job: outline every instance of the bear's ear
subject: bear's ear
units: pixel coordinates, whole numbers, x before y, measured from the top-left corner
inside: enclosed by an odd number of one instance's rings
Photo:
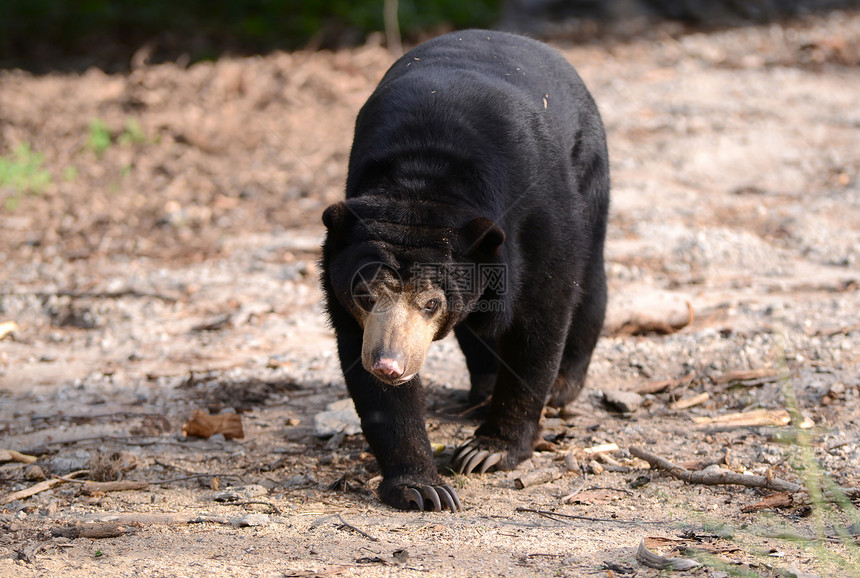
[[[463,237],[466,243],[466,247],[465,254],[488,258],[494,256],[497,249],[501,246],[505,239],[505,232],[494,222],[490,218],[478,217],[466,224],[462,229]]]
[[[331,231],[343,229],[350,214],[350,210],[344,201],[341,201],[329,206],[323,213],[322,220],[327,229]]]

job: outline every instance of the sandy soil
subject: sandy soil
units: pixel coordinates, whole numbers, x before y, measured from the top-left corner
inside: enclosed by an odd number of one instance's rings
[[[0,323],[15,322],[0,343],[0,447],[38,456],[38,469],[12,461],[0,464],[0,575],[144,575],[383,576],[658,575],[634,557],[642,538],[654,552],[703,559],[691,575],[858,575],[858,496],[860,453],[860,154],[860,14],[835,13],[827,17],[705,34],[656,31],[647,39],[561,48],[582,74],[599,104],[609,133],[614,196],[607,254],[612,303],[607,333],[598,346],[587,391],[564,416],[547,415],[541,449],[518,471],[463,478],[449,475],[466,506],[462,513],[404,513],[384,507],[375,497],[377,469],[360,435],[314,436],[314,417],[346,394],[322,312],[316,279],[321,209],[341,196],[353,118],[393,57],[374,44],[350,51],[283,54],[196,64],[140,65],[127,75],[0,73],[0,155],[26,141],[43,156],[52,181],[38,195],[0,188]],[[431,441],[440,445],[440,469],[476,425],[464,407],[465,366],[453,340],[434,344],[425,369]],[[634,445],[695,469],[719,460],[725,470],[770,476],[811,487],[790,498],[773,491],[738,486],[686,484],[630,455]],[[182,428],[195,409],[239,412],[244,439],[183,437]],[[83,480],[150,481],[147,488],[106,493],[86,487]],[[768,409],[771,421],[708,423],[708,418]],[[99,155],[90,140],[95,117],[107,122],[113,140]],[[31,497],[14,497],[17,492],[80,470],[87,471]],[[815,498],[818,485],[844,487],[848,499],[837,505]],[[623,413],[605,400],[653,385]],[[534,473],[551,480],[517,490],[514,480]],[[786,408],[812,428],[786,426]],[[609,442],[620,448],[600,455],[585,450]],[[755,505],[774,494],[782,505]]]

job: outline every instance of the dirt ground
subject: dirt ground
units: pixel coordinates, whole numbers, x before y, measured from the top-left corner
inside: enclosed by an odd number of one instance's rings
[[[609,137],[614,195],[607,253],[611,300],[608,328],[596,351],[586,392],[562,415],[547,414],[541,449],[520,470],[461,478],[446,470],[452,451],[477,426],[465,405],[466,367],[453,340],[435,343],[422,374],[428,393],[428,427],[443,471],[465,504],[460,514],[393,511],[374,497],[378,471],[361,435],[315,436],[315,417],[347,395],[321,310],[317,274],[322,208],[341,197],[354,115],[394,57],[376,44],[338,52],[296,52],[206,63],[147,66],[142,52],[129,74],[110,76],[99,71],[35,76],[18,71],[0,71],[0,154],[9,157],[22,141],[42,155],[51,181],[37,192],[0,188],[0,422],[0,447],[38,456],[37,468],[11,460],[0,464],[0,575],[7,576],[246,576],[573,576],[658,575],[635,558],[641,539],[655,553],[703,560],[689,575],[857,576],[860,490],[860,13],[835,13],[799,21],[699,34],[662,27],[643,39],[559,47],[581,73],[601,108]],[[676,463],[776,478],[808,487],[794,495],[742,486],[686,484],[632,456],[630,447],[643,448]],[[182,428],[195,410],[238,412],[243,439],[185,437]],[[120,479],[150,482],[139,489],[106,492],[83,481]],[[104,120],[112,139],[99,145],[93,119]],[[13,493],[36,487],[44,475],[50,488],[28,497]],[[640,391],[620,412],[617,392]],[[517,490],[516,478],[544,481]],[[615,443],[619,449],[592,453],[594,446]]]

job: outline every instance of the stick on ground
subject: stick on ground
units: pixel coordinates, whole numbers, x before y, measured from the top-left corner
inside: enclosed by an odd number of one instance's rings
[[[652,453],[632,446],[629,451],[633,455],[647,461],[652,467],[665,470],[671,475],[688,483],[710,485],[740,485],[750,487],[764,488],[793,493],[798,492],[803,486],[775,478],[770,478],[763,476],[740,474],[725,470],[714,470],[690,471]]]

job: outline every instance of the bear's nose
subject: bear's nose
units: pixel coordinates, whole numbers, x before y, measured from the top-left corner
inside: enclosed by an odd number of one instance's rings
[[[401,356],[387,352],[384,352],[374,356],[373,364],[371,368],[372,372],[381,378],[387,380],[391,380],[396,379],[403,375],[404,371],[404,365]]]

